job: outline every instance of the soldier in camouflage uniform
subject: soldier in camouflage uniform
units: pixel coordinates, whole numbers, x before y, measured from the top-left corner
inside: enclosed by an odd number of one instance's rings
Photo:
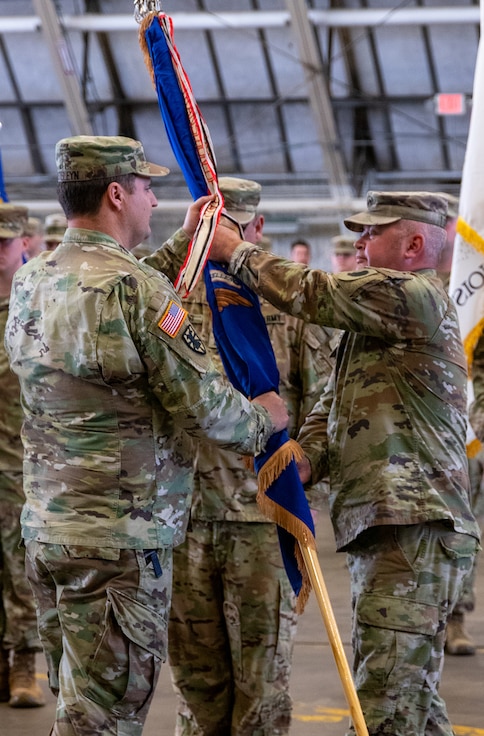
[[[282,564],[276,528],[260,512],[256,501],[257,481],[240,455],[199,443],[195,457],[195,479],[190,523],[185,542],[174,550],[173,596],[169,629],[169,661],[178,701],[176,736],[272,736],[289,733],[292,707],[289,688],[293,643],[296,630],[295,597]],[[261,305],[280,373],[280,392],[287,404],[290,417],[290,432],[295,435],[306,415],[320,396],[330,374],[331,331],[285,315],[264,300]],[[262,187],[255,181],[223,176],[218,182],[225,201],[225,211],[242,227],[246,241],[260,243],[264,219],[257,211]],[[223,370],[212,331],[212,318],[203,280],[184,302],[193,325],[210,351],[216,365]]]
[[[27,552],[27,567],[38,605],[40,634],[48,662],[50,688],[59,695],[52,736],[140,735],[166,653],[168,614],[171,596],[172,547],[183,540],[192,479],[191,435],[249,455],[259,452],[273,431],[288,421],[282,400],[272,391],[251,403],[228,384],[214,367],[167,276],[136,260],[129,250],[149,236],[151,215],[157,201],[151,189],[151,177],[166,175],[167,169],[147,162],[141,144],[129,138],[80,136],[61,140],[56,147],[59,198],[70,225],[56,251],[42,253],[17,271],[14,281],[5,338],[11,364],[20,379],[23,406],[24,484],[26,499],[21,521]],[[197,224],[199,209],[210,197],[202,198],[189,208],[184,224],[186,246]],[[169,246],[157,256],[171,276],[172,260]]]
[[[309,415],[298,437],[307,456],[300,466],[302,482],[330,475],[330,509],[338,550],[346,550],[350,573],[353,611],[354,675],[370,736],[450,736],[454,733],[438,690],[443,663],[446,620],[455,605],[479,545],[480,531],[469,505],[469,481],[465,446],[466,428],[466,365],[454,306],[435,271],[444,242],[447,202],[441,196],[416,192],[368,192],[367,210],[344,220],[348,228],[359,233],[356,246],[358,272],[334,274],[304,268],[241,242],[235,233],[217,234],[210,258],[230,262],[229,270],[280,308],[305,320],[345,330],[335,357],[335,369],[321,400]]]
[[[44,705],[44,697],[35,677],[35,655],[41,648],[38,636],[35,606],[31,590],[25,572],[25,549],[21,543],[20,515],[25,498],[22,487],[22,468],[23,452],[21,438],[22,412],[18,379],[10,370],[4,344],[4,336],[9,307],[10,290],[15,272],[22,265],[26,244],[23,236],[27,223],[28,208],[9,203],[0,203],[0,445],[0,701],[9,703],[10,707],[32,707]]]

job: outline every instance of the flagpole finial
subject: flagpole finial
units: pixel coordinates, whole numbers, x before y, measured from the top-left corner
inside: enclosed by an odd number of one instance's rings
[[[135,19],[138,23],[142,22],[143,18],[152,13],[157,13],[161,12],[161,0],[134,0],[134,15]]]

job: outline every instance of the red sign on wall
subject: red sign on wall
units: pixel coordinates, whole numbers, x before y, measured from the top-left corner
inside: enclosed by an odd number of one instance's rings
[[[442,93],[435,96],[436,112],[439,115],[461,115],[466,113],[466,102],[465,95],[460,93]]]

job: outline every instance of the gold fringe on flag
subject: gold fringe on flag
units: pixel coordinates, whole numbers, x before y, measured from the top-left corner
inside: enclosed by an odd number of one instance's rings
[[[145,36],[147,30],[151,24],[154,18],[158,18],[158,13],[153,11],[144,16],[140,23],[138,37],[140,47],[145,65],[149,73],[154,88],[156,89],[156,85],[155,76],[149,51]]]
[[[267,461],[258,472],[258,484],[257,503],[262,513],[295,537],[295,555],[298,567],[302,577],[302,585],[298,596],[296,609],[298,614],[302,614],[311,591],[311,584],[305,562],[299,545],[316,550],[316,543],[315,538],[310,529],[300,520],[266,495],[266,491],[287,467],[293,459],[296,463],[305,457],[301,446],[294,440],[289,438]]]

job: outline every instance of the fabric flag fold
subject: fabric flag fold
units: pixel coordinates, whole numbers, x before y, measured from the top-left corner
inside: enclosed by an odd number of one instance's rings
[[[483,8],[481,4],[481,40],[478,47],[473,88],[473,100],[469,131],[463,169],[459,205],[459,215],[456,228],[456,234],[450,279],[449,292],[456,306],[470,377],[472,374],[473,354],[478,341],[484,330],[484,170],[482,164],[484,157],[484,138],[482,134],[484,127],[484,47],[482,42],[483,20]],[[468,455],[473,458],[480,449],[481,445],[468,425],[467,447]],[[469,387],[469,400],[472,400],[472,386],[470,382]]]
[[[159,106],[169,141],[194,199],[209,193],[217,194],[216,205],[202,212],[200,225],[190,245],[187,257],[176,282],[176,287],[189,293],[203,270],[208,302],[212,310],[214,337],[228,377],[235,387],[250,398],[271,390],[278,392],[279,374],[265,323],[257,296],[223,267],[208,260],[213,233],[222,212],[223,198],[218,188],[215,156],[207,127],[200,112],[174,42],[173,21],[164,13],[149,12],[142,19],[140,26],[140,44],[158,96]],[[263,513],[277,524],[282,557],[289,580],[298,598],[298,610],[302,612],[310,591],[310,580],[299,548],[300,544],[315,550],[314,524],[296,466],[302,451],[284,430],[272,436],[267,450],[253,460],[258,479],[258,502]]]

